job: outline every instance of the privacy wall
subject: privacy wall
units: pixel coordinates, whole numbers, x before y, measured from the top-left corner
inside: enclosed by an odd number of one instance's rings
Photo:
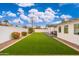
[[[35,32],[48,32],[48,29],[34,29]]]
[[[0,44],[5,42],[11,40],[11,33],[13,32],[17,32],[28,31],[27,29],[16,27],[12,27],[4,26],[0,26]]]

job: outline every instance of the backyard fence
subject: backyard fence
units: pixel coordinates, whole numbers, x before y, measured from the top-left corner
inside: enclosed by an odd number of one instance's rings
[[[14,32],[21,32],[19,33],[23,32],[27,32],[28,30],[24,28],[14,27],[1,26],[0,27],[0,44],[8,41],[11,40],[11,33]]]

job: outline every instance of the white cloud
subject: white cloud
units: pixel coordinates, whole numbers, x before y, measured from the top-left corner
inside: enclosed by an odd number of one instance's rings
[[[31,13],[27,15],[29,16],[27,17],[31,17],[29,18],[34,17],[35,17],[35,15]]]
[[[43,20],[41,18],[40,20],[38,16],[36,16],[35,15],[34,22],[39,23],[39,22],[43,22]]]
[[[50,8],[48,8],[44,11],[48,13],[56,14],[56,12]]]
[[[36,9],[33,9],[29,10],[29,12],[28,16],[30,19],[31,21],[31,19],[36,22],[44,22],[42,21],[49,22],[50,20],[54,20],[56,12],[50,8],[47,8],[44,12],[40,12]]]
[[[44,12],[39,12],[35,13],[35,15],[40,16],[44,15]]]
[[[37,19],[37,24],[39,22],[43,22],[42,18],[41,20],[40,18],[38,21]]]
[[[15,19],[14,18],[13,22],[19,24],[20,23],[21,24],[25,23],[19,18]]]
[[[45,17],[50,20],[55,18],[55,15],[53,14],[46,14]]]
[[[24,10],[21,8],[19,8],[18,11],[20,14],[24,14]]]
[[[16,3],[18,6],[23,7],[27,7],[34,6],[34,4],[32,3]]]
[[[23,14],[21,14],[20,17],[21,19],[26,20],[28,17]]]
[[[40,12],[39,11],[38,16],[43,19],[44,17],[45,19],[45,13],[44,12]]]
[[[26,21],[30,22],[29,17],[24,14],[24,10],[21,8],[18,9],[19,15],[19,16],[22,20],[26,20]]]
[[[7,21],[11,24],[13,22],[9,20]]]
[[[70,15],[64,15],[64,14],[59,17],[63,19],[69,19],[73,17]]]
[[[50,22],[50,21],[55,19],[56,18],[60,18],[54,14],[56,14],[56,12],[50,8],[47,8],[44,12],[40,12],[36,9],[32,9],[27,12],[29,12],[27,16],[24,14],[24,10],[21,8],[19,8],[18,11],[20,14],[19,14],[21,19],[24,20],[28,21],[30,24],[32,20],[36,23],[43,22]],[[18,22],[18,21],[17,20],[17,22]]]
[[[59,18],[59,16],[55,16],[55,18]]]
[[[39,22],[43,22],[43,20],[39,18],[39,14],[38,13],[40,12],[38,12],[34,14],[31,13],[29,14],[28,15],[30,22],[32,20],[37,23]]]
[[[40,12],[36,9],[31,9],[30,11],[29,9],[29,13],[28,16],[31,17],[36,17],[37,16],[43,18],[40,16],[44,16],[44,12]]]
[[[17,23],[21,20],[19,19],[14,19],[13,22],[15,23]]]
[[[60,18],[65,20],[66,21],[67,21],[73,17],[70,15],[64,15],[64,14],[60,16]]]
[[[21,14],[20,17],[22,20],[25,20],[29,22],[30,24],[31,21],[29,17],[23,14]]]
[[[2,11],[2,15],[5,15],[6,12],[4,11]]]
[[[53,24],[58,24],[62,22],[63,21],[55,21],[57,22],[53,22]]]
[[[45,16],[44,20],[49,22],[50,20],[54,20],[55,18],[55,16],[56,12],[50,8],[47,8],[45,11],[45,15],[43,16]]]
[[[12,11],[8,11],[6,14],[9,16],[14,17],[16,17],[16,14],[11,12]]]
[[[33,20],[35,22],[39,21],[38,20],[38,16],[35,15],[31,13],[32,14],[28,14],[29,20],[32,21]]]
[[[37,13],[39,11],[36,9],[33,9],[29,10],[29,13]]]
[[[3,18],[2,14],[1,16],[0,14],[0,18]]]

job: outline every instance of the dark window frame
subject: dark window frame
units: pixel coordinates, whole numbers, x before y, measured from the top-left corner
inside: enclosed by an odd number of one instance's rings
[[[59,26],[58,31],[60,34],[61,32],[61,26]]]
[[[64,33],[69,33],[69,31],[68,28],[69,30],[68,25],[64,25]]]
[[[75,24],[74,25],[74,34],[79,35],[79,23]]]

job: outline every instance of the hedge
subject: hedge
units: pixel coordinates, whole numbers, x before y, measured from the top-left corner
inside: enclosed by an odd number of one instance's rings
[[[18,32],[13,32],[11,35],[12,39],[19,39],[20,37],[20,33]]]

